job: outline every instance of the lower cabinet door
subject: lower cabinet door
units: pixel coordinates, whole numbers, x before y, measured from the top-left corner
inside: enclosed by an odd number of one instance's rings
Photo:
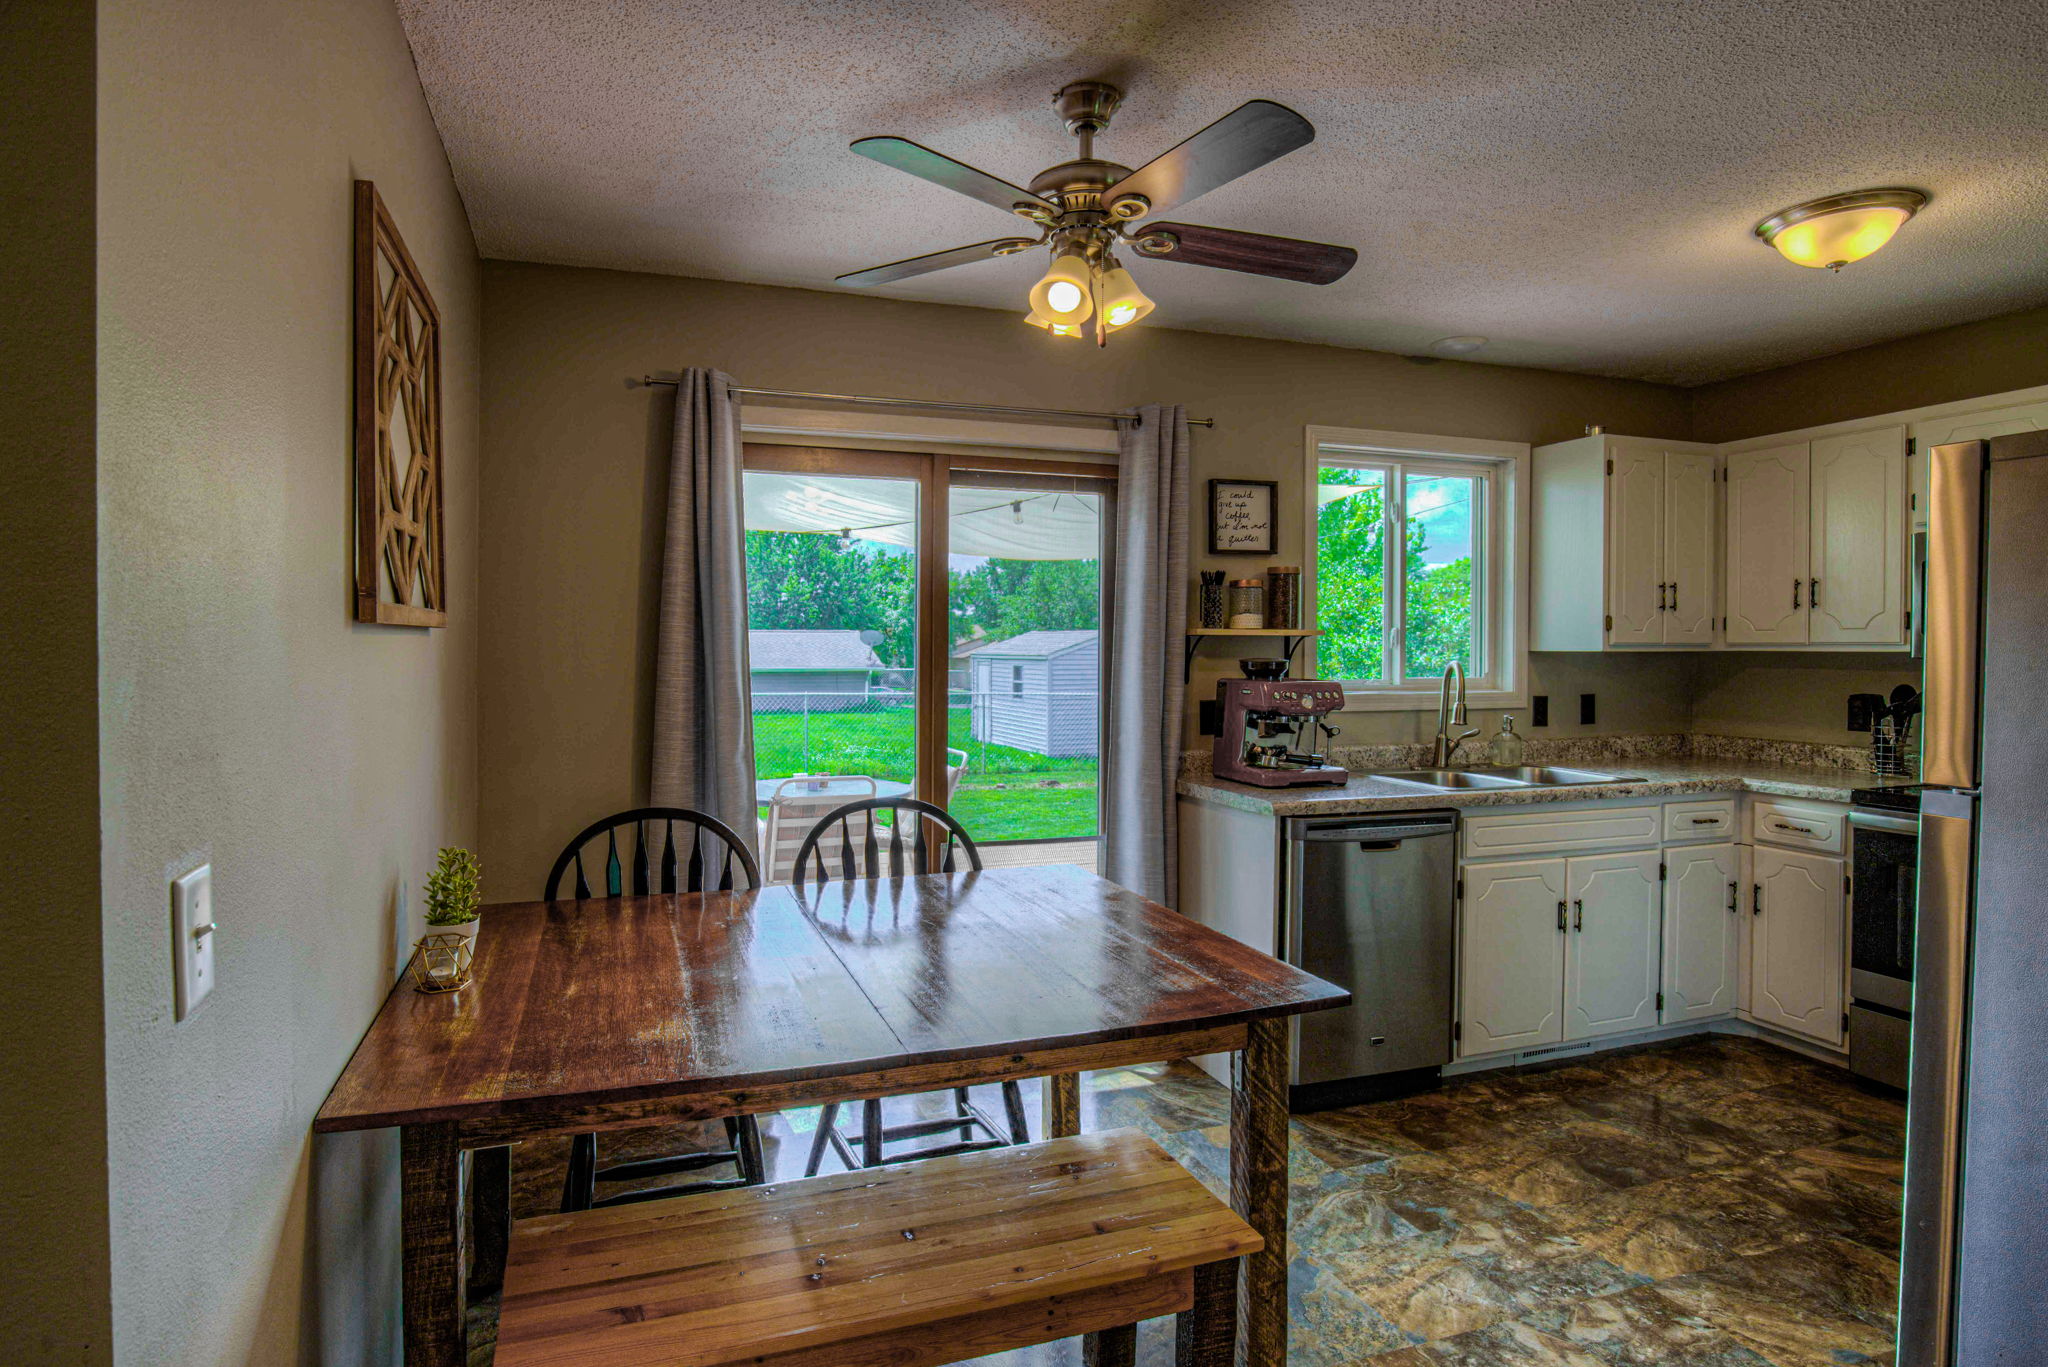
[[[1565,1039],[1584,1039],[1657,1025],[1657,995],[1659,978],[1661,908],[1659,851],[1650,851],[1568,859],[1570,929],[1567,936],[1564,997]]]
[[[1759,1022],[1835,1045],[1842,1043],[1845,969],[1843,859],[1758,845],[1753,851],[1751,953],[1751,1016]]]
[[[1462,871],[1464,894],[1461,905],[1459,1055],[1465,1057],[1559,1043],[1563,1037],[1562,988],[1566,933],[1560,930],[1567,910],[1567,861],[1559,858],[1466,866]]]
[[[1666,852],[1667,874],[1664,886],[1663,1023],[1670,1024],[1730,1015],[1738,1008],[1738,949],[1743,918],[1747,913],[1742,904],[1742,866],[1739,846],[1728,844],[1672,848]]]

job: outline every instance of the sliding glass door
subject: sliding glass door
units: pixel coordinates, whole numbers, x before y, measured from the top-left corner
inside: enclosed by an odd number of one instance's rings
[[[1021,459],[749,445],[745,491],[750,659],[761,844],[770,879],[787,878],[801,836],[830,808],[861,797],[912,794],[946,807],[967,827],[991,864],[1096,863],[1097,783],[1102,708],[1104,571],[1113,481],[1082,467]]]

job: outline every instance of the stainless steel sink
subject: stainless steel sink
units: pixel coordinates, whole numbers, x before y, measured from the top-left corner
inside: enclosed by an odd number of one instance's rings
[[[1380,772],[1371,776],[1444,789],[1495,789],[1572,786],[1644,782],[1641,778],[1621,777],[1599,772],[1548,766],[1518,766],[1506,768],[1486,767],[1468,769],[1418,769]]]
[[[1515,780],[1533,786],[1573,786],[1615,783],[1629,783],[1644,782],[1642,778],[1624,777],[1600,772],[1561,767],[1539,766],[1520,766],[1504,768],[1487,766],[1479,768],[1474,772]]]
[[[1373,777],[1391,779],[1444,789],[1492,789],[1528,787],[1533,785],[1521,779],[1499,774],[1460,770],[1418,769],[1375,773]]]

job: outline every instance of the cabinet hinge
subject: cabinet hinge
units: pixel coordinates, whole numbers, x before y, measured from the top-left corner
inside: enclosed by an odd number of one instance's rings
[[[1451,1034],[1454,1041],[1460,1041],[1462,1037],[1462,1022],[1453,1021]]]
[[[1917,454],[1917,439],[1909,437],[1906,444],[1906,453],[1910,456]]]
[[[1613,619],[1611,614],[1604,617],[1605,629],[1610,632],[1613,630]]]
[[[1659,881],[1666,881],[1668,877],[1668,864],[1664,862],[1660,861],[1659,872]]]
[[[1844,890],[1845,896],[1853,893],[1853,876],[1845,873],[1844,880]]]
[[[1846,1034],[1850,1027],[1850,1019],[1849,1012],[1842,1012],[1841,1023],[1842,1031]]]
[[[1665,994],[1661,991],[1656,994],[1656,1007],[1659,1012],[1663,1012],[1665,1005]]]
[[[1457,900],[1462,901],[1465,895],[1465,885],[1462,878],[1455,879],[1455,896]]]

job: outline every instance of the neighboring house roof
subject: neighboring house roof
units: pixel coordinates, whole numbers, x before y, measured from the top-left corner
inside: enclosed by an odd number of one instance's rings
[[[1000,644],[998,638],[983,635],[964,638],[951,647],[950,658],[961,658],[977,652],[991,645]]]
[[[753,629],[748,632],[750,670],[756,672],[870,671],[885,668],[860,631],[849,629]]]
[[[1061,631],[1034,631],[980,646],[977,653],[986,657],[1044,659],[1059,655],[1081,646],[1094,644],[1098,634],[1094,629]]]

